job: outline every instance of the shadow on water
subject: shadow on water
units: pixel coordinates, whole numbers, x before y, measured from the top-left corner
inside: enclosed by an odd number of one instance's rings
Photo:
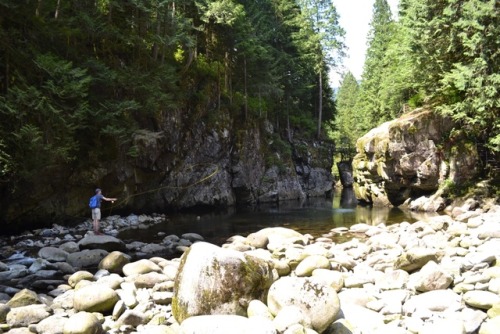
[[[425,216],[394,208],[375,208],[358,205],[352,189],[348,188],[335,192],[333,198],[312,198],[301,201],[288,201],[277,204],[262,204],[253,208],[232,208],[223,213],[215,213],[198,216],[194,214],[182,214],[170,215],[167,221],[153,226],[145,230],[136,229],[121,232],[119,238],[126,240],[140,240],[144,242],[158,242],[163,238],[157,235],[160,233],[181,235],[185,233],[193,232],[201,235],[209,242],[221,245],[230,237],[236,235],[246,236],[251,233],[267,227],[275,227],[279,226],[293,229],[303,234],[308,233],[316,237],[326,234],[333,228],[348,227],[358,223],[377,225],[383,223],[387,225],[406,221],[410,223],[419,220],[425,220]]]

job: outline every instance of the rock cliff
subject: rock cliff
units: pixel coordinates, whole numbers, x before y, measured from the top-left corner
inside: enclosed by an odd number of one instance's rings
[[[277,201],[329,195],[332,190],[333,179],[331,174],[332,156],[331,146],[296,136],[290,141],[284,141],[270,123],[236,127],[230,122],[199,123],[197,127],[185,126],[186,122],[172,119],[169,124],[155,132],[147,130],[136,131],[132,139],[134,152],[133,156],[116,151],[108,160],[86,169],[81,166],[56,173],[47,169],[46,176],[40,177],[36,185],[10,192],[1,198],[0,221],[4,221],[10,228],[30,224],[39,225],[88,218],[88,198],[93,195],[93,188],[101,187],[105,196],[119,198],[115,204],[105,203],[104,207],[115,213],[163,212],[191,209],[217,209],[235,205],[250,205],[262,202]]]
[[[412,209],[424,211],[438,211],[444,209],[445,201],[441,196],[445,188],[469,181],[477,175],[478,152],[475,146],[470,143],[460,131],[452,130],[454,126],[453,122],[427,109],[417,109],[412,112],[402,116],[398,119],[385,123],[369,132],[357,141],[357,154],[353,160],[354,190],[357,198],[369,204],[388,206],[398,206],[405,203]]]

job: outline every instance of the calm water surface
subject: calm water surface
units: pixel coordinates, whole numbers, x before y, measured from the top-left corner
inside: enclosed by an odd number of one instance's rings
[[[140,240],[146,242],[159,242],[163,237],[158,236],[159,232],[180,235],[184,233],[193,232],[201,235],[209,242],[221,245],[230,237],[236,235],[246,236],[263,228],[280,226],[290,228],[304,234],[308,233],[316,237],[326,234],[333,228],[342,227],[349,227],[357,223],[364,223],[372,225],[383,223],[388,225],[405,221],[412,222],[426,218],[425,215],[415,213],[394,208],[373,208],[357,205],[352,189],[344,189],[335,193],[333,198],[328,199],[322,198],[309,199],[302,201],[288,201],[277,204],[272,204],[261,205],[254,208],[245,208],[231,209],[223,213],[201,214],[177,214],[168,216],[168,221],[156,225],[146,230],[131,230],[122,232],[118,237],[124,240]]]

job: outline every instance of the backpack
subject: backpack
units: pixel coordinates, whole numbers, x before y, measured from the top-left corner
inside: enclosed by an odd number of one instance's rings
[[[97,195],[93,196],[92,196],[89,201],[89,207],[92,209],[98,208],[99,206],[99,200]]]

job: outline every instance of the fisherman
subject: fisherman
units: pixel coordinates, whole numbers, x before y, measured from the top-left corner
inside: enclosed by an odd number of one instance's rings
[[[102,192],[100,188],[97,188],[95,191],[96,194],[90,198],[89,205],[92,211],[93,226],[94,234],[98,235],[103,234],[99,232],[99,227],[101,216],[101,212],[100,208],[102,200],[109,201],[113,203],[118,199],[114,198],[108,198],[102,195]]]

